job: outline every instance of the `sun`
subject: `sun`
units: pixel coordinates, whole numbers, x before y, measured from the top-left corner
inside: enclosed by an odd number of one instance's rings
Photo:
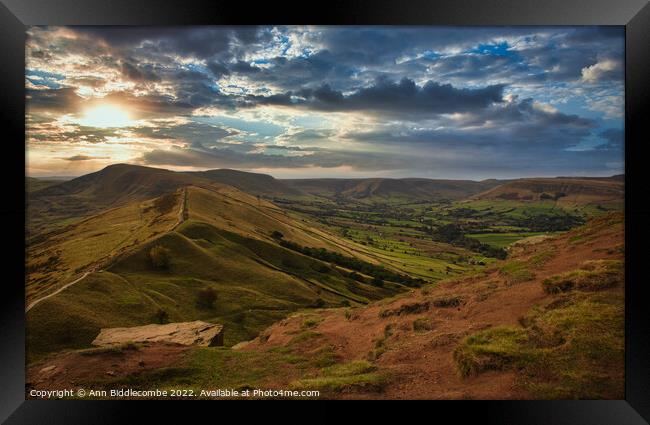
[[[86,126],[103,128],[114,127],[123,127],[133,125],[131,118],[124,108],[118,106],[113,104],[103,104],[87,109],[79,123]]]

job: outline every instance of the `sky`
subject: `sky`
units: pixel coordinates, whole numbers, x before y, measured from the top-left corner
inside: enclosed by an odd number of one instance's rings
[[[463,179],[509,178],[539,176],[608,176],[624,172],[624,27],[390,27],[366,26],[309,27],[287,26],[235,27],[30,27],[26,47],[26,173],[32,176],[79,176],[115,163],[129,163],[176,170],[198,170],[226,168],[265,173],[281,178],[333,177],[417,177]]]

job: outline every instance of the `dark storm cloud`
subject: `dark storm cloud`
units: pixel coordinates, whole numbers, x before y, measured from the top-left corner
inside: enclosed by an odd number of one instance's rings
[[[496,85],[478,89],[456,88],[449,84],[441,84],[430,80],[420,88],[411,80],[404,78],[398,83],[383,80],[370,87],[361,89],[347,97],[325,86],[313,92],[314,106],[321,109],[330,110],[358,110],[418,112],[428,113],[432,112],[439,113],[459,112],[484,108],[493,103],[502,101],[503,85]]]
[[[501,107],[490,108],[478,113],[469,116],[462,124],[467,125],[478,125],[483,124],[489,121],[503,125],[526,126],[524,127],[536,126],[542,129],[559,129],[566,130],[570,128],[585,129],[595,128],[596,124],[594,120],[581,117],[575,114],[567,114],[557,111],[544,110],[541,106],[536,108],[533,98],[528,98],[521,101],[515,100]]]
[[[414,81],[405,78],[398,82],[393,82],[381,79],[371,86],[360,89],[348,95],[332,88],[328,84],[324,84],[316,89],[304,89],[279,95],[267,96],[252,96],[247,98],[254,103],[276,105],[293,105],[321,111],[368,111],[397,116],[408,115],[413,118],[417,115],[425,115],[471,111],[485,108],[494,103],[503,102],[503,85],[495,85],[477,89],[461,88],[456,88],[449,84],[442,84],[431,81],[426,82],[423,86],[417,86]]]
[[[260,68],[255,66],[253,66],[249,63],[242,61],[238,61],[238,62],[232,65],[231,64],[230,71],[233,72],[243,74],[252,74],[260,72]]]
[[[512,153],[534,150],[543,156],[554,151],[563,151],[578,145],[582,139],[588,137],[597,125],[595,121],[559,112],[547,111],[534,106],[532,99],[525,99],[520,102],[514,101],[505,105],[496,105],[490,108],[468,114],[461,119],[437,129],[426,128],[414,130],[409,128],[397,128],[393,130],[356,132],[348,133],[345,137],[353,140],[386,145],[399,144],[405,149],[429,149],[434,150],[439,148],[461,150],[469,152],[473,150],[501,150]]]
[[[230,70],[224,65],[220,63],[216,62],[210,62],[207,66],[208,68],[212,73],[215,78],[219,78],[225,75],[229,75],[230,74]]]
[[[322,50],[307,56],[298,56],[289,58],[279,56],[266,60],[267,67],[243,66],[241,61],[234,65],[230,64],[227,74],[241,72],[251,73],[251,67],[255,79],[271,83],[286,90],[296,90],[296,88],[309,87],[314,88],[319,86],[324,81],[328,81],[340,89],[347,89],[353,87],[355,83],[351,78],[357,69],[342,61],[337,56],[326,50]]]
[[[153,71],[151,66],[144,66],[140,67],[133,64],[129,62],[123,62],[121,68],[123,74],[129,79],[135,81],[154,82],[159,81],[162,79]]]
[[[181,27],[131,27],[127,29],[122,27],[104,26],[76,26],[71,28],[80,33],[105,42],[110,45],[122,48],[131,48],[146,44],[149,50],[163,54],[177,53],[187,55],[192,55],[203,58],[211,57],[227,51],[234,41],[245,45],[268,39],[265,35],[260,32],[258,27],[230,27],[226,28],[193,26]]]

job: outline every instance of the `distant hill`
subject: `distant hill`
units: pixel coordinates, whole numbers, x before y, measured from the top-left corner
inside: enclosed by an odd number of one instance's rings
[[[553,178],[535,178],[521,179],[508,182],[476,195],[476,199],[511,200],[526,201],[555,200],[561,203],[580,205],[594,203],[620,202],[624,197],[624,180],[620,175],[607,178],[569,178],[565,177]]]
[[[27,192],[32,192],[54,185],[61,182],[51,179],[46,179],[30,177],[25,177],[25,187]]]
[[[44,183],[35,179],[28,179],[28,212],[29,234],[36,234],[51,230],[104,210],[131,202],[151,199],[189,185],[202,186],[218,184],[230,186],[254,196],[291,198],[310,195],[373,202],[383,202],[395,200],[403,202],[427,201],[445,199],[463,199],[491,188],[501,183],[495,179],[480,182],[459,180],[435,180],[414,178],[400,179],[308,179],[280,180],[268,175],[225,169],[196,172],[180,172],[128,164],[115,164],[98,171],[68,181]]]
[[[202,178],[231,186],[243,191],[254,195],[271,196],[290,196],[301,195],[300,191],[290,187],[281,181],[276,179],[269,175],[228,169],[218,169],[199,172],[188,172],[184,174],[192,176],[197,176]]]
[[[438,180],[419,178],[392,179],[388,178],[370,178],[366,179],[303,179],[281,180],[285,184],[292,188],[308,194],[327,197],[340,197],[361,200],[381,201],[387,199],[396,199],[414,201],[423,200],[462,199],[489,189],[499,184],[498,180],[473,181],[467,180]]]
[[[196,178],[185,174],[162,169],[126,164],[115,164],[98,171],[37,191],[32,195],[38,197],[44,197],[68,195],[91,198],[96,201],[107,204],[118,202],[124,199],[154,197],[173,190],[184,185],[191,184]]]
[[[211,183],[197,176],[193,176],[162,169],[125,164],[115,164],[103,169],[71,180],[48,186],[30,193],[28,199],[28,219],[30,234],[57,227],[57,223],[65,224],[66,220],[88,216],[108,208],[120,206],[132,201],[140,201],[157,197],[190,184]]]
[[[114,164],[99,171],[66,181],[60,182],[27,178],[26,185],[28,195],[28,228],[31,235],[55,229],[104,210],[136,201],[151,199],[190,185],[201,186],[227,185],[254,196],[289,198],[303,196],[312,196],[372,203],[475,199],[532,200],[556,199],[562,204],[585,204],[599,202],[620,201],[624,193],[624,176],[614,176],[607,178],[572,177],[474,181],[468,180],[437,180],[420,178],[314,179],[276,179],[269,175],[224,169],[195,172],[179,172],[149,167],[125,164]]]

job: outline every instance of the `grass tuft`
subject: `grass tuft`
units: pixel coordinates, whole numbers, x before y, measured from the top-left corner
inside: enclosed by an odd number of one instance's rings
[[[500,274],[504,276],[508,283],[512,284],[524,282],[532,280],[535,278],[535,275],[529,270],[527,265],[524,261],[514,260],[506,263],[502,265],[499,269]]]
[[[453,307],[457,307],[462,303],[462,298],[458,296],[442,296],[432,300],[432,304],[436,307],[442,308]]]
[[[515,369],[520,371],[520,384],[539,398],[616,399],[624,396],[624,300],[622,294],[602,293],[574,293],[562,294],[557,300],[535,310],[521,322],[525,328],[497,327],[481,331],[464,338],[454,352],[454,358],[459,372],[463,377],[489,370]]]
[[[304,389],[319,390],[329,392],[358,391],[381,391],[387,382],[385,375],[376,372],[376,367],[367,361],[361,360],[357,360],[328,367],[322,370],[322,376],[314,378],[297,380],[291,384],[291,388],[298,389]]]
[[[575,290],[590,291],[597,291],[606,289],[623,284],[624,276],[623,262],[615,260],[586,261],[580,269],[556,275],[546,279],[542,283],[545,292],[552,294],[558,294],[564,292]]]

